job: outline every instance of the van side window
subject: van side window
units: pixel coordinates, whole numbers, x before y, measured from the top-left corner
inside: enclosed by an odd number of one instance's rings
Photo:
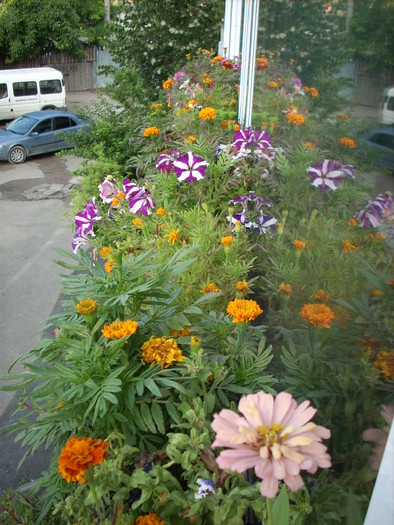
[[[54,120],[54,130],[59,130],[75,126],[76,124],[73,119],[72,119],[68,117],[55,117]]]
[[[61,93],[62,91],[62,86],[60,80],[56,79],[52,79],[54,80],[43,80],[39,82],[40,93],[44,95],[47,94],[54,94]]]
[[[0,99],[8,98],[7,97],[8,95],[7,84],[3,83],[0,83]]]
[[[37,90],[37,83],[33,81],[29,81],[25,82],[17,82],[13,83],[13,89],[14,95],[15,97],[30,96],[37,95],[38,91]]]
[[[387,105],[387,109],[393,111],[394,111],[394,97],[390,97],[388,100]]]

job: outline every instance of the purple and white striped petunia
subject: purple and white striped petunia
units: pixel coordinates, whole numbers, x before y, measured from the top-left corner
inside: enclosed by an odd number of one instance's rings
[[[125,197],[128,201],[133,200],[137,199],[142,196],[145,192],[144,188],[139,187],[136,183],[127,178],[126,177],[123,181],[123,187],[125,195]]]
[[[276,218],[266,215],[261,211],[258,217],[254,223],[253,224],[254,229],[259,232],[259,233],[264,235],[268,232],[272,235],[275,231],[276,226],[277,222],[278,222]]]
[[[98,212],[94,202],[95,199],[93,197],[85,207],[83,212],[80,212],[75,215],[74,220],[76,227],[76,231],[85,235],[90,235],[94,236],[93,230],[94,222],[101,220],[101,216],[98,215]]]
[[[379,194],[374,200],[370,200],[367,202],[367,206],[356,214],[355,218],[361,227],[366,228],[374,228],[378,227],[385,218],[389,218],[393,212],[393,200],[389,195],[385,194]]]
[[[103,202],[106,203],[111,203],[114,196],[118,191],[117,189],[111,181],[107,180],[106,179],[103,183],[98,186],[98,187],[100,191],[100,196]]]
[[[137,198],[129,200],[129,207],[131,212],[135,214],[149,215],[153,212],[151,210],[155,207],[155,203],[151,197],[150,198],[149,193],[146,189],[145,192]]]
[[[174,172],[180,182],[185,181],[192,183],[198,181],[204,178],[208,163],[202,158],[189,151],[185,154],[180,156],[173,164],[174,168]]]
[[[173,169],[173,163],[179,158],[180,154],[181,154],[179,150],[175,149],[171,151],[170,152],[159,155],[157,161],[156,168],[163,173],[165,172],[170,173]]]
[[[344,172],[340,169],[337,161],[327,160],[329,159],[325,159],[320,163],[315,164],[309,168],[308,167],[307,173],[310,177],[310,181],[312,186],[325,190],[329,189],[336,190],[344,175]]]
[[[81,231],[77,230],[73,237],[72,246],[73,252],[76,253],[81,246],[89,246],[91,243],[91,239],[90,237],[94,236],[94,233],[88,234],[91,236],[89,237]]]
[[[238,130],[233,137],[233,141],[232,146],[236,148],[238,151],[250,149],[252,147],[259,150],[263,151],[271,147],[271,139],[266,131],[248,130]]]
[[[249,195],[245,196],[237,197],[234,199],[229,201],[229,204],[241,204],[246,212],[248,209],[248,202],[255,202],[254,210],[257,211],[261,208],[262,205],[265,205],[269,207],[273,205],[273,203],[265,198],[260,196],[256,196],[254,191],[249,191]]]

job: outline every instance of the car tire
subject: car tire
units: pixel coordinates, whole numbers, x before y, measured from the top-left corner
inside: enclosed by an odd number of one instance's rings
[[[9,150],[7,159],[10,164],[21,164],[26,161],[27,154],[25,149],[21,146],[14,146]]]

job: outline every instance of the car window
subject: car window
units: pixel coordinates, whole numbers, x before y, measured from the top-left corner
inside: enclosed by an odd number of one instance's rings
[[[22,116],[17,119],[9,124],[6,129],[13,132],[17,134],[24,134],[28,132],[37,122],[37,120],[33,118],[26,116]]]
[[[40,134],[52,131],[52,120],[53,119],[49,118],[38,123],[32,130],[32,132],[36,132]]]
[[[7,84],[3,83],[0,83],[0,99],[8,98],[7,97],[8,95]]]
[[[75,126],[76,124],[71,118],[64,116],[60,117],[55,117],[54,120],[54,129],[57,130],[65,129],[71,127]]]
[[[390,135],[382,133],[378,133],[371,136],[370,141],[376,144],[392,149],[394,149],[394,135]]]
[[[394,111],[394,97],[390,97],[388,100],[387,105],[387,109],[390,110]]]
[[[34,81],[28,81],[24,82],[17,82],[13,83],[13,89],[14,95],[15,97],[30,96],[37,95],[38,91],[37,90],[37,83]]]
[[[54,80],[44,80],[39,82],[40,92],[42,94],[53,94],[60,93],[62,92],[62,88],[60,80],[56,79],[52,79]]]

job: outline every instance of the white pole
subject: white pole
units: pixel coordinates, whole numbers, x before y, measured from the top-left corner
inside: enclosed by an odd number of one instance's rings
[[[225,8],[224,29],[223,39],[222,41],[223,53],[229,60],[239,56],[241,26],[242,10],[242,6],[243,0],[226,0]]]
[[[250,54],[249,65],[248,83],[247,102],[245,117],[245,127],[247,128],[251,127],[252,119],[253,97],[254,93],[255,66],[256,62],[257,37],[258,27],[259,0],[253,0],[251,16]]]

